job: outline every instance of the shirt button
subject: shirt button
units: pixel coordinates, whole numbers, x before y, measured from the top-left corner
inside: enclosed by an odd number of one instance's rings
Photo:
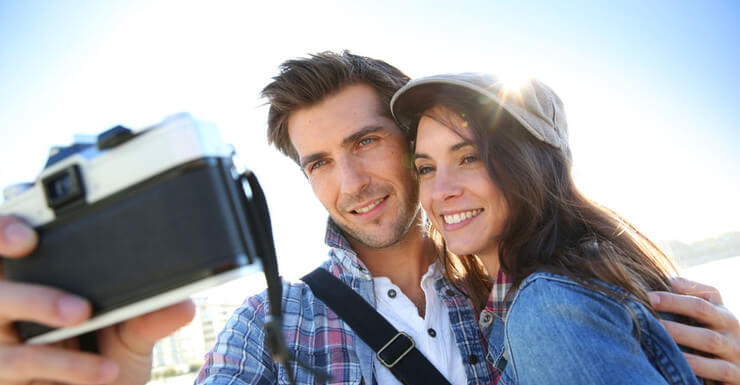
[[[479,326],[483,328],[490,326],[493,321],[493,316],[490,311],[484,310],[481,313],[479,321]]]
[[[435,338],[437,334],[436,332],[433,328],[429,328],[427,331],[430,336],[434,338],[434,336]]]
[[[478,363],[478,359],[476,355],[472,354],[468,357],[468,360],[469,364],[474,365]]]
[[[393,289],[389,289],[387,293],[387,295],[391,298],[395,298],[397,294],[397,292]]]

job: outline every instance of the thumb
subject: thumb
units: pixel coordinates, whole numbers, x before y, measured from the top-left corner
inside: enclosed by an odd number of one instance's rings
[[[118,336],[122,345],[123,345],[134,354],[149,355],[157,341],[170,335],[180,328],[188,324],[193,318],[195,314],[195,306],[191,299],[135,318],[127,321],[119,325]]]
[[[7,216],[0,216],[0,255],[8,257],[21,257],[31,252],[36,247],[38,240],[37,234],[26,224],[15,218]]]

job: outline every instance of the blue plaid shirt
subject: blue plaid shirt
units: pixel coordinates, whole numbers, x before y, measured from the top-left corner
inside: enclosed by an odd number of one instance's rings
[[[373,366],[374,352],[352,332],[349,326],[321,301],[316,298],[306,284],[283,282],[283,312],[284,332],[289,351],[302,362],[318,371],[330,374],[329,384],[376,384]],[[216,345],[206,356],[206,361],[196,380],[196,384],[222,385],[241,384],[288,384],[284,366],[274,364],[264,341],[265,335],[264,324],[269,308],[265,292],[246,300],[244,304],[236,310],[219,336]],[[485,358],[484,342],[475,312],[469,299],[461,293],[448,281],[442,278],[436,282],[435,287],[447,308],[458,348],[463,358],[468,379],[467,384],[492,384],[495,378],[492,365]],[[330,259],[320,266],[336,276],[375,307],[372,276],[331,220],[327,225],[326,242],[330,247]],[[314,384],[318,382],[311,372],[291,361],[290,370],[294,373],[297,384]]]

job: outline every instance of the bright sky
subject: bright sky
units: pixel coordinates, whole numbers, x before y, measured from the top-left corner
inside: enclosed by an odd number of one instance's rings
[[[257,95],[283,60],[323,50],[347,50],[384,59],[414,77],[445,72],[513,72],[537,76],[554,88],[565,102],[578,184],[590,197],[620,212],[653,238],[692,241],[740,230],[740,91],[740,3],[733,1],[626,1],[478,2],[419,1],[415,2],[297,2],[75,1],[0,1],[0,187],[36,178],[51,145],[69,144],[74,134],[94,134],[118,124],[138,127],[150,125],[175,112],[187,110],[199,118],[217,123],[226,139],[235,144],[243,160],[260,178],[269,199],[283,274],[294,279],[324,260],[323,238],[325,214],[297,167],[265,144],[266,111]]]

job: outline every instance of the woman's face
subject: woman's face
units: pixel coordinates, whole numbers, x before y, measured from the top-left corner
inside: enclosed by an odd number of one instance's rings
[[[450,251],[459,255],[475,254],[481,257],[498,257],[498,243],[495,238],[501,233],[508,215],[508,210],[504,198],[499,189],[492,181],[481,158],[472,142],[472,133],[466,122],[457,114],[444,107],[438,106],[427,111],[419,122],[416,141],[415,164],[419,177],[421,203],[432,223],[442,234]],[[426,115],[435,116],[434,120]]]

